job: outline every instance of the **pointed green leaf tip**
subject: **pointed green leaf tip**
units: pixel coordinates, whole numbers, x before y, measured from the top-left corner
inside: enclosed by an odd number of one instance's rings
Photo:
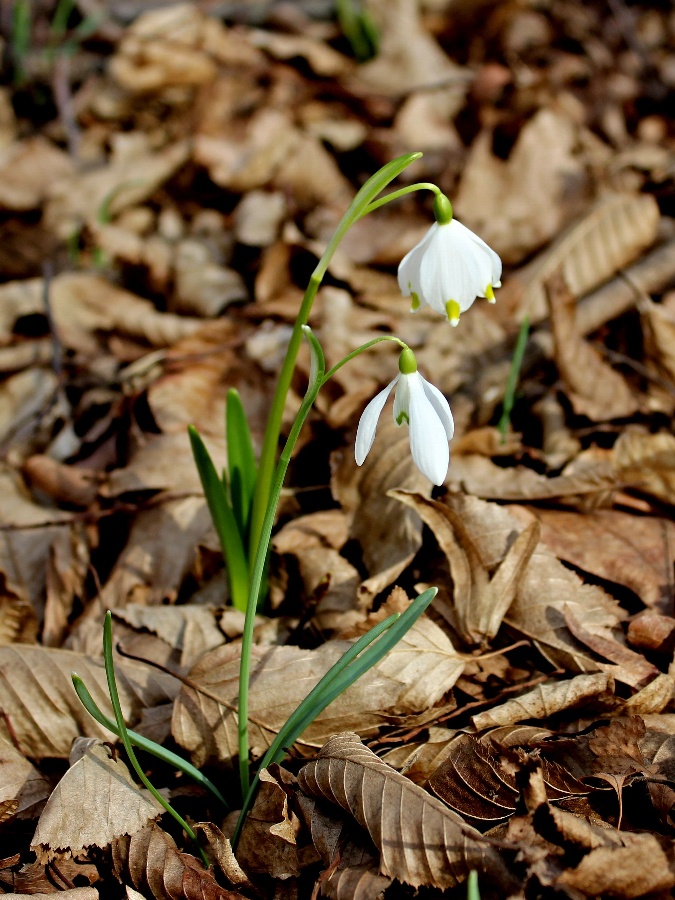
[[[433,203],[433,210],[436,221],[439,225],[447,225],[453,220],[453,211],[452,206],[448,198],[444,194],[440,193],[435,196]]]
[[[410,348],[406,348],[401,353],[399,359],[399,372],[404,375],[410,375],[417,371],[417,365],[416,358],[413,352]]]

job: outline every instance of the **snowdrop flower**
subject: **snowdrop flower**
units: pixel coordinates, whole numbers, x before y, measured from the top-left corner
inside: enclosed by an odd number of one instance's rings
[[[438,194],[434,201],[435,222],[422,240],[403,258],[398,271],[399,286],[404,296],[412,296],[412,312],[425,305],[447,317],[453,327],[458,324],[460,315],[472,305],[476,297],[486,297],[490,303],[495,301],[493,289],[501,286],[502,265],[499,256],[483,241],[466,227],[453,219],[452,207],[446,195]]]
[[[449,451],[448,442],[454,434],[453,418],[447,400],[436,387],[429,383],[419,374],[414,353],[408,347],[401,352],[399,360],[399,375],[367,405],[360,419],[356,435],[355,452],[356,464],[362,465],[373,444],[379,418],[391,390],[395,387],[394,418],[399,426],[406,422],[409,427],[409,435],[412,458],[419,469],[433,484],[440,485],[444,482],[449,464]]]

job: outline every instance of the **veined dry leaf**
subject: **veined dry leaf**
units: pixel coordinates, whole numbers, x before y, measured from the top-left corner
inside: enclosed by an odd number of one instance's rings
[[[58,891],[60,900],[98,900],[99,896],[98,890],[93,887],[79,887]],[[31,893],[32,900],[54,900],[54,892],[39,893]],[[5,900],[18,900],[25,897],[25,894],[8,892],[2,895]]]
[[[90,735],[109,740],[111,733],[97,724],[84,709],[73,688],[70,676],[72,671],[78,671],[99,707],[111,715],[106,678],[102,662],[71,651],[23,645],[0,647],[0,735],[15,745],[27,757],[38,760],[47,757],[67,758],[74,738],[79,735]],[[143,709],[174,699],[179,684],[172,677],[130,660],[116,661],[116,671],[121,703],[126,721],[133,727]]]
[[[622,482],[654,496],[668,503],[675,503],[675,435],[665,432],[651,434],[629,429],[620,434],[612,450],[612,462],[618,477]]]
[[[51,186],[59,179],[71,175],[73,171],[73,163],[69,155],[41,136],[37,135],[27,140],[14,143],[0,152],[0,207],[12,210],[29,210],[38,208],[49,195]]]
[[[533,639],[540,650],[550,659],[574,673],[598,671],[599,665],[594,655],[572,636],[565,623],[564,614],[567,603],[587,627],[601,626],[616,629],[625,614],[617,602],[597,586],[583,584],[577,575],[564,566],[547,548],[539,544],[531,557],[505,621],[513,629]],[[516,519],[500,505],[459,494],[449,495],[446,502],[461,518],[467,531],[489,569],[497,565],[504,557],[508,548],[521,529]],[[622,670],[618,667],[611,672],[618,678],[622,679]]]
[[[558,271],[550,276],[545,283],[549,306],[550,323],[553,336],[555,362],[575,412],[586,416],[596,422],[631,416],[640,408],[635,395],[621,375],[603,360],[599,352],[582,338],[576,323],[576,299],[568,287],[562,272]]]
[[[574,225],[531,263],[518,271],[499,297],[512,309],[518,309],[521,316],[527,313],[533,323],[545,319],[549,312],[544,284],[555,271],[560,270],[572,295],[578,298],[591,291],[634,260],[655,241],[660,217],[658,205],[653,196],[646,194],[635,195],[617,194],[602,199],[581,221]]]
[[[16,801],[16,805],[10,816],[23,818],[28,817],[34,814],[36,805],[47,799],[51,791],[51,786],[36,768],[8,741],[4,738],[0,738],[0,805],[10,801]]]
[[[520,696],[472,717],[472,721],[477,730],[508,725],[530,719],[543,720],[558,712],[578,706],[593,700],[605,700],[614,695],[614,685],[612,677],[604,672],[590,675],[579,675],[573,678],[548,684],[537,685],[534,689]]]
[[[527,523],[535,516],[541,524],[541,541],[560,558],[587,572],[627,587],[634,591],[645,605],[663,612],[670,612],[673,608],[673,581],[672,564],[675,551],[675,524],[670,519],[636,515],[618,510],[590,510],[583,513],[542,508],[514,506],[506,507],[520,522]]]
[[[132,835],[145,827],[150,819],[155,819],[165,811],[147,790],[139,788],[132,779],[127,767],[121,760],[111,757],[110,749],[98,742],[93,742],[86,750],[83,756],[70,767],[52,793],[40,817],[31,845],[42,863],[63,854],[81,858],[89,847],[105,848],[122,835]],[[75,809],[85,813],[73,815]]]
[[[529,561],[538,543],[539,527],[524,529],[509,548],[505,556],[491,577],[478,548],[465,528],[461,518],[447,505],[425,498],[421,495],[402,491],[391,491],[390,495],[414,509],[433,532],[447,559],[453,581],[453,600],[454,624],[463,638],[469,643],[487,643],[496,635],[515,596]]]
[[[386,656],[332,703],[305,731],[299,744],[319,746],[332,734],[347,726],[365,735],[372,734],[392,715],[409,715],[431,707],[451,688],[463,670],[464,662],[442,630],[430,620],[421,618]],[[230,764],[238,752],[237,709],[240,645],[225,645],[205,655],[190,672],[186,683],[175,703],[172,730],[178,743],[190,751],[194,763],[200,767],[210,760]],[[262,755],[284,722],[319,680],[352,644],[346,641],[331,640],[312,651],[290,646],[253,646],[249,728],[254,756]]]
[[[366,829],[380,853],[380,871],[414,887],[428,885],[444,889],[462,883],[473,868],[482,876],[497,882],[505,892],[510,887],[512,880],[496,851],[473,829],[438,800],[388,766],[363,745],[355,734],[337,734],[325,744],[316,759],[305,765],[299,772],[298,781],[302,790],[312,796],[326,799],[338,805],[354,817],[361,827]]]
[[[143,897],[155,900],[247,900],[241,893],[223,888],[197,858],[187,853],[181,853],[170,836],[153,823],[134,835],[119,838],[112,845],[112,861],[114,874],[121,879],[130,879],[135,888],[142,892]]]

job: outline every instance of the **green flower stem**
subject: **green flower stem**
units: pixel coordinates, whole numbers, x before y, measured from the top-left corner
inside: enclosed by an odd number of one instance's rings
[[[364,351],[375,345],[384,341],[389,341],[397,343],[403,350],[409,349],[408,345],[396,336],[389,335],[376,338],[362,345],[347,355],[329,370],[324,376],[323,383],[327,381],[341,368],[348,362]]]
[[[136,757],[125,723],[117,688],[114,669],[112,631],[112,614],[108,609],[104,622],[104,634],[103,647],[105,668],[109,692],[119,734],[128,757],[137,775],[145,787],[165,810],[170,813],[198,848],[202,860],[207,869],[209,864],[205,854],[199,843],[193,830],[151,783],[143,771]]]
[[[238,718],[238,733],[239,767],[242,798],[246,797],[250,787],[249,764],[248,720],[250,668],[254,626],[259,594],[264,574],[270,539],[283,484],[295,444],[306,419],[323,383],[324,372],[320,369],[314,382],[309,385],[278,462],[268,497],[251,575],[248,601],[242,638],[239,681]]]
[[[327,270],[335,250],[350,227],[364,215],[380,192],[413,162],[421,157],[422,153],[411,153],[400,157],[385,165],[367,181],[357,193],[341,221],[311,277],[294,326],[271,405],[262,446],[255,493],[253,501],[249,542],[249,556],[252,579],[272,489],[276,456],[284,408],[302,337],[302,327],[307,324],[313,303],[324,275]]]
[[[430,190],[437,196],[443,195],[436,184],[423,182],[410,185],[392,192],[381,198],[370,203],[364,210],[361,215],[362,217],[392,201],[419,190]]]
[[[182,757],[151,740],[127,728],[127,734],[132,744],[187,775],[210,792],[229,811],[229,805],[219,790],[203,773]],[[104,714],[95,702],[81,678],[73,672],[71,678],[76,692],[80,701],[89,714],[100,724],[119,737],[120,732],[115,721]]]

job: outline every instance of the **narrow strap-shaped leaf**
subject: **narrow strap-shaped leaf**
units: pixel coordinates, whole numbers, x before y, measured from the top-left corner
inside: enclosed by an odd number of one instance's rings
[[[199,770],[185,759],[151,740],[127,728],[128,737],[132,744],[144,751],[153,755],[169,765],[189,776],[197,783],[205,788],[229,810],[229,805],[217,787]],[[104,714],[96,703],[80,677],[74,672],[70,674],[74,688],[83,706],[95,720],[119,737],[120,733],[115,721]]]
[[[249,524],[251,505],[257,478],[257,468],[248,420],[239,393],[233,388],[228,391],[226,402],[226,435],[229,479],[233,512],[237,521],[243,542],[245,542]]]
[[[232,601],[235,608],[245,610],[248,597],[248,564],[243,542],[233,511],[228,499],[225,488],[206,447],[201,437],[193,426],[188,428],[193,454],[213,522],[220,541],[227,568]]]
[[[253,803],[259,780],[259,772],[274,762],[280,761],[286,748],[292,745],[323,710],[391,650],[426,610],[438,592],[434,586],[415,598],[404,613],[391,616],[375,626],[359,639],[328,671],[303,700],[282,727],[263,758],[257,773],[244,800],[232,841],[235,848],[247,813]]]

